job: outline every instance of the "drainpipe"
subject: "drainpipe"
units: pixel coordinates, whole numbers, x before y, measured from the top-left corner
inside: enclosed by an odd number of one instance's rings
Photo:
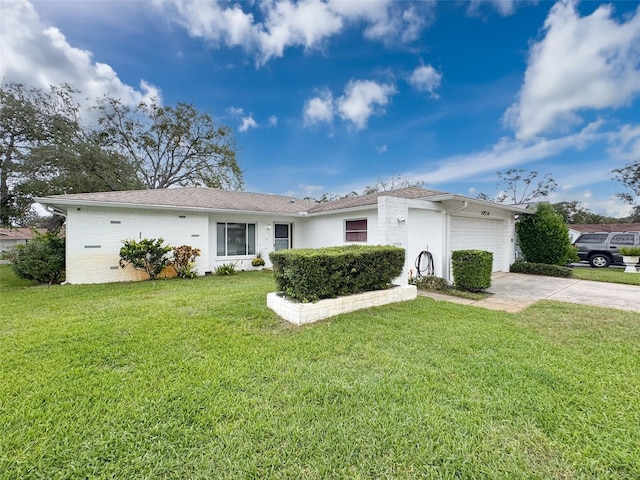
[[[445,232],[445,239],[443,252],[444,254],[445,265],[444,271],[445,277],[450,283],[452,279],[451,274],[451,269],[450,246],[451,242],[450,241],[451,217],[454,214],[467,208],[468,206],[468,201],[464,200],[461,206],[447,211],[446,210]]]
[[[66,212],[64,211],[51,206],[43,205],[44,209],[49,213],[60,216],[66,218],[67,216]]]

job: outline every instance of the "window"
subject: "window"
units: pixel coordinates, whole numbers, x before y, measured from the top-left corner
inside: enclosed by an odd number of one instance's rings
[[[245,223],[217,223],[217,256],[255,255],[255,224]]]
[[[634,235],[632,234],[615,234],[617,235],[613,235],[610,241],[611,244],[630,245],[634,245]]]
[[[606,234],[584,234],[580,236],[577,240],[577,243],[603,243],[606,239],[608,235],[608,234],[604,233]]]
[[[349,242],[367,242],[367,219],[361,219],[359,220],[347,220],[345,223],[345,240]]]

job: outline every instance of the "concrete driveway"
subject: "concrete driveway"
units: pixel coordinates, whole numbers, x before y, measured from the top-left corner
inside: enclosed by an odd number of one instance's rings
[[[618,284],[561,278],[499,272],[492,275],[492,284],[488,291],[492,295],[485,299],[477,301],[421,292],[421,294],[440,300],[444,300],[496,310],[504,310],[510,312],[517,312],[543,299],[640,312],[640,286]]]

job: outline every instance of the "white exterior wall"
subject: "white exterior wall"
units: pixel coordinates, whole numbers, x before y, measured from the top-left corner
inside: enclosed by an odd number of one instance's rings
[[[463,204],[457,200],[440,203],[380,196],[377,206],[365,209],[299,217],[275,216],[268,214],[216,213],[97,207],[72,207],[68,210],[66,226],[67,250],[67,282],[72,283],[101,283],[144,279],[146,274],[119,267],[119,251],[124,239],[161,238],[170,246],[189,245],[202,251],[196,262],[196,268],[201,275],[224,263],[234,262],[240,270],[255,269],[250,264],[255,255],[217,257],[217,222],[256,223],[256,252],[262,252],[267,266],[271,266],[268,254],[274,250],[274,223],[291,224],[292,248],[317,248],[362,242],[345,242],[345,220],[367,219],[367,244],[400,246],[406,250],[405,271],[395,282],[406,283],[409,269],[415,270],[415,260],[422,250],[430,251],[434,259],[435,275],[450,279],[451,227],[451,213]],[[452,213],[458,218],[470,218],[498,220],[503,234],[502,255],[498,269],[507,272],[515,257],[515,234],[514,217],[511,212],[485,205],[469,204],[466,208]]]
[[[367,209],[369,210],[335,213],[319,216],[315,216],[298,219],[299,225],[296,236],[297,242],[293,247],[304,248],[318,248],[351,244],[362,244],[377,245],[382,243],[378,235],[378,217],[375,209]],[[345,237],[345,224],[346,220],[355,220],[367,218],[367,242],[346,242]]]
[[[408,269],[414,270],[414,276],[417,274],[415,265],[418,255],[423,251],[427,251],[431,253],[434,263],[434,276],[443,277],[442,264],[444,235],[443,228],[443,212],[413,208],[410,208],[408,219],[409,234],[407,254]]]
[[[214,271],[219,266],[226,263],[235,263],[238,270],[256,270],[250,263],[257,255],[225,256],[217,256],[217,222],[248,223],[256,224],[256,253],[261,252],[267,268],[272,266],[268,254],[274,250],[274,235],[275,229],[273,224],[290,224],[293,247],[299,246],[300,219],[293,217],[266,216],[246,214],[209,214],[209,241],[208,248],[210,253],[207,271]]]
[[[208,253],[208,220],[206,214],[135,209],[86,207],[68,209],[66,224],[66,281],[73,284],[92,283],[102,283],[145,279],[146,274],[136,271],[130,267],[123,269],[119,267],[119,253],[123,240],[131,239],[138,240],[164,238],[164,244],[173,246],[188,245],[201,250],[201,256],[197,258],[195,267],[202,276],[209,262]]]
[[[378,219],[379,243],[404,248],[406,253],[404,270],[402,275],[395,282],[399,284],[406,284],[409,276],[409,270],[413,270],[416,276],[415,265],[417,256],[428,247],[435,259],[442,255],[442,241],[443,235],[441,206],[428,201],[406,199],[382,196],[378,198]],[[437,265],[435,275],[441,275],[441,269]]]

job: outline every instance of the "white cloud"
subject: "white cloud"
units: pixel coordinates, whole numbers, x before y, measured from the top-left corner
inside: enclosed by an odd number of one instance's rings
[[[269,117],[267,124],[270,127],[276,127],[278,124],[278,118],[274,115],[273,115]]]
[[[412,73],[409,79],[409,83],[417,90],[430,93],[433,98],[438,98],[438,95],[434,91],[440,86],[442,75],[436,71],[434,67],[430,65],[423,65],[416,68]]]
[[[396,88],[390,84],[379,83],[371,80],[352,80],[346,86],[343,95],[334,100],[333,94],[328,90],[321,91],[316,97],[311,98],[306,101],[303,109],[304,125],[309,126],[324,123],[331,124],[336,114],[353,125],[356,130],[363,130],[371,116],[384,113],[383,107],[389,103],[391,96],[396,93]]]
[[[332,123],[334,116],[334,102],[332,94],[330,91],[323,91],[316,97],[310,99],[305,102],[303,113],[304,120],[304,124],[308,126],[320,123]]]
[[[473,178],[486,173],[492,173],[536,161],[550,158],[569,149],[579,149],[587,145],[606,138],[607,134],[599,131],[601,124],[596,122],[587,126],[580,132],[560,138],[550,139],[538,139],[533,142],[525,142],[516,139],[504,138],[487,150],[465,155],[457,155],[438,160],[436,168],[426,172],[421,172],[420,177],[427,179],[429,184],[438,184],[458,180]],[[588,172],[592,179],[594,172]]]
[[[380,154],[386,153],[388,150],[388,148],[386,144],[385,145],[381,145],[376,147],[376,151]]]
[[[244,12],[244,8],[250,8],[255,4],[241,2],[233,4],[227,2],[196,0],[178,0],[164,1],[156,0],[156,5],[166,12],[167,17],[184,27],[191,36],[203,38],[217,45],[237,46],[255,55],[257,65],[263,65],[273,58],[282,57],[287,47],[302,47],[307,50],[323,48],[327,39],[342,32],[349,24],[362,23],[366,25],[364,32],[366,38],[382,41],[386,43],[409,42],[418,38],[421,30],[429,23],[434,2],[419,2],[415,5],[395,3],[390,0],[367,2],[347,2],[339,0],[307,0],[303,1],[281,0],[265,0],[258,3],[262,21],[257,20],[252,12]]]
[[[240,117],[245,114],[244,113],[244,109],[242,108],[235,107],[231,106],[226,109],[226,110],[232,117],[236,118]]]
[[[138,89],[122,82],[112,67],[104,63],[94,62],[92,52],[71,46],[61,31],[54,27],[44,25],[32,4],[25,0],[2,1],[2,15],[0,19],[0,43],[2,47],[2,60],[0,64],[0,78],[41,88],[66,83],[81,91],[80,101],[86,98],[93,100],[107,93],[122,100],[125,104],[133,105],[153,97],[160,99],[160,91],[152,85],[141,79]]]
[[[552,8],[544,24],[545,37],[531,47],[525,78],[516,102],[506,112],[504,118],[505,123],[516,130],[517,138],[530,139],[539,135],[555,131],[567,131],[568,127],[582,122],[578,112],[588,109],[597,110],[619,107],[629,104],[640,91],[640,7],[621,24],[613,18],[613,5],[600,5],[590,16],[580,17],[573,0],[557,2]]]
[[[497,10],[499,14],[503,16],[507,16],[511,15],[515,12],[516,4],[515,0],[470,0],[469,5],[467,11],[468,14],[474,16],[479,14],[480,9],[482,5],[491,5]]]
[[[252,116],[247,116],[249,117],[244,117],[242,118],[242,122],[239,128],[240,133],[241,132],[245,132],[249,130],[251,128],[257,128],[258,126],[257,122],[254,120]]]
[[[238,132],[245,132],[252,128],[258,128],[258,124],[253,118],[252,114],[246,115],[243,108],[231,106],[225,110],[230,114],[232,118],[240,120],[240,125],[238,128]]]
[[[355,81],[350,81],[345,90],[345,94],[337,99],[337,109],[341,118],[352,123],[357,131],[365,128],[370,116],[383,113],[384,111],[383,107],[388,104],[392,95],[396,93],[395,87],[390,84],[382,84],[369,80],[359,80]]]
[[[625,161],[631,161],[640,158],[640,124],[634,125],[624,125],[618,130],[612,133],[609,137],[609,142],[613,145],[607,152],[614,158]]]

